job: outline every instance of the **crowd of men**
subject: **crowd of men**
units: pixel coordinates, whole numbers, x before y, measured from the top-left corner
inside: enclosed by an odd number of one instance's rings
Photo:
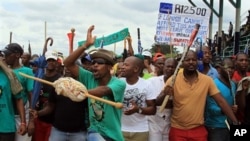
[[[207,46],[202,47],[203,57],[199,59],[196,51],[188,51],[184,59],[180,62],[174,58],[168,58],[160,52],[153,54],[148,50],[144,50],[141,54],[134,54],[131,37],[127,37],[128,49],[125,48],[123,54],[119,56],[113,52],[105,49],[99,49],[89,52],[85,51],[94,43],[96,38],[92,33],[95,27],[91,25],[88,30],[85,43],[64,59],[60,58],[56,52],[44,50],[42,56],[34,56],[24,52],[22,47],[16,43],[11,43],[1,50],[0,60],[12,70],[24,89],[19,93],[14,95],[11,91],[10,81],[6,73],[0,67],[0,141],[115,141],[219,141],[230,141],[229,125],[250,125],[250,101],[249,97],[250,89],[250,74],[248,66],[248,55],[244,53],[238,53],[235,58],[224,58],[218,62],[211,62],[212,58],[211,49]],[[123,108],[120,109],[94,99],[88,98],[80,102],[76,102],[64,96],[57,94],[54,87],[23,76],[19,72],[53,82],[62,77],[71,77],[85,85],[89,94],[111,101],[123,103]],[[159,110],[167,94],[170,97],[163,111]],[[175,70],[179,70],[175,76]],[[181,66],[176,65],[181,62]]]

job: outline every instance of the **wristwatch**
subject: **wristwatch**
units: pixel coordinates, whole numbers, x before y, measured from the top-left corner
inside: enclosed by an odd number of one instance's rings
[[[140,108],[139,107],[138,113],[141,114],[142,113],[142,109]]]

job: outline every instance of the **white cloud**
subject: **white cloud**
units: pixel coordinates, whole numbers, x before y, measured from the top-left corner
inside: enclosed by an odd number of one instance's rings
[[[153,38],[155,33],[158,13],[160,0],[42,0],[38,2],[33,0],[2,0],[0,4],[0,48],[2,48],[9,43],[9,38],[10,32],[13,32],[12,41],[17,42],[25,47],[25,51],[27,51],[29,40],[31,44],[33,53],[41,54],[44,45],[45,27],[45,21],[47,21],[47,36],[51,36],[54,40],[54,45],[47,48],[51,49],[55,49],[62,52],[66,55],[68,55],[68,49],[69,43],[67,34],[73,26],[76,29],[74,43],[74,48],[77,48],[77,42],[85,39],[87,28],[94,23],[95,27],[93,34],[99,37],[113,33],[122,29],[128,27],[133,40],[133,46],[135,51],[137,52],[137,28],[139,27],[141,31],[141,40],[143,48],[150,48],[154,41]],[[224,1],[223,30],[227,31],[229,21],[235,22],[235,9],[228,1]],[[168,0],[169,3],[180,3],[186,5],[190,5],[189,1],[179,0]],[[247,6],[250,1],[246,0],[242,0],[242,14],[248,9]],[[116,43],[116,49],[117,53],[121,53],[123,48],[123,42]],[[214,25],[213,32],[217,31],[218,27],[218,19],[214,14]],[[192,0],[198,7],[205,7],[205,4],[200,0]],[[114,44],[105,48],[113,50]],[[215,8],[218,8],[218,2],[215,0]]]

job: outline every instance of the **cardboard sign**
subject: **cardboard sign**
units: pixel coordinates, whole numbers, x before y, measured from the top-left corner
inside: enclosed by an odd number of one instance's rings
[[[201,25],[198,33],[196,38],[202,38],[202,41],[206,41],[209,22],[210,14],[211,14],[211,10],[207,8],[203,8],[188,6],[183,5],[179,4],[165,3],[160,3],[159,13],[158,18],[156,30],[156,42],[161,43],[169,44],[172,43],[172,45],[181,46],[188,44],[190,37],[192,31],[193,31],[194,27],[197,23]]]

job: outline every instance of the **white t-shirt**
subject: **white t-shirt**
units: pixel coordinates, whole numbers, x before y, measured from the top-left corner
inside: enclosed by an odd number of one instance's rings
[[[164,133],[168,134],[168,130],[170,126],[170,118],[172,111],[172,109],[166,109],[166,108],[161,112],[159,112],[160,106],[157,106],[157,110],[155,115],[148,116],[149,123],[151,128],[152,133],[153,132],[157,132]],[[157,97],[163,89],[165,85],[164,79],[164,75],[160,76],[154,77],[152,77],[148,79],[147,80],[153,88],[153,93],[154,97]]]
[[[126,83],[126,88],[125,91],[124,96],[124,100],[123,104],[124,104],[123,110],[130,107],[131,105],[131,101],[134,100],[139,107],[147,107],[146,100],[151,100],[157,98],[153,95],[152,90],[152,88],[147,81],[141,78],[139,78],[136,84],[130,85]],[[142,114],[137,113],[133,113],[135,114],[129,115],[122,114],[122,131],[129,132],[145,132],[149,131],[148,125],[148,121],[147,116]],[[120,78],[120,79],[125,81],[126,82],[126,79],[124,78]]]

